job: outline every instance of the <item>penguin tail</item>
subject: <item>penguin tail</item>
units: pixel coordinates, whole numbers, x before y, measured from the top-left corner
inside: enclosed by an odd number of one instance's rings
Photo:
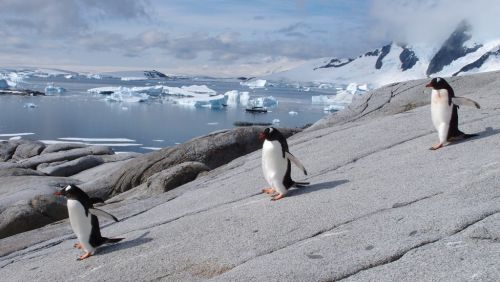
[[[294,185],[292,185],[298,188],[302,188],[307,186],[311,183],[307,182],[294,182]]]
[[[463,138],[466,139],[478,136],[480,134],[465,134],[464,133]]]
[[[111,244],[119,242],[125,238],[104,238],[105,240],[105,242],[103,243],[107,244]]]

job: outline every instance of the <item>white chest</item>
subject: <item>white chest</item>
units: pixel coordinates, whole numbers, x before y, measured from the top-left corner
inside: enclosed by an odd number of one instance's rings
[[[445,89],[436,90],[433,88],[431,96],[431,114],[433,123],[437,128],[442,122],[447,124],[450,122],[453,108],[453,104],[449,106],[449,99],[448,95],[449,95],[448,91]]]
[[[281,144],[277,141],[270,141],[266,140],[263,145],[262,154],[262,166],[264,175],[267,181],[270,182],[272,178],[282,179],[286,171],[287,166],[287,162],[283,155]]]
[[[80,240],[86,238],[87,240],[90,235],[92,227],[91,226],[91,214],[86,215],[85,210],[83,206],[79,201],[75,200],[68,199],[67,204],[70,222],[72,228],[75,233]]]

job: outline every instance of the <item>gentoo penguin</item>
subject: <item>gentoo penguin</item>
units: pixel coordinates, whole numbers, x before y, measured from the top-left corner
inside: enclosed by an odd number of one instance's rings
[[[69,216],[71,226],[79,241],[79,243],[74,244],[74,247],[85,251],[85,254],[79,257],[78,260],[83,260],[94,254],[97,247],[107,243],[115,243],[124,239],[122,238],[110,238],[102,237],[100,231],[99,223],[97,215],[107,217],[117,222],[118,222],[118,219],[112,215],[104,211],[94,208],[93,204],[97,202],[102,202],[102,200],[98,198],[91,198],[82,190],[75,185],[69,185],[53,194],[67,197],[67,205]]]
[[[262,167],[264,176],[270,187],[262,190],[263,193],[269,194],[273,194],[273,201],[279,200],[285,196],[291,186],[302,187],[310,183],[304,182],[296,182],[291,179],[291,161],[307,175],[307,171],[297,158],[290,153],[286,139],[280,131],[273,127],[269,127],[259,134],[259,140],[264,140],[262,152]]]
[[[465,134],[458,129],[458,108],[462,105],[480,108],[480,105],[476,102],[467,98],[461,97],[455,97],[454,92],[450,85],[442,78],[436,77],[431,80],[425,87],[432,87],[431,102],[431,114],[433,123],[438,133],[439,139],[439,143],[429,148],[432,150],[436,150],[442,147],[446,141],[450,141],[469,138],[478,135],[476,134]]]

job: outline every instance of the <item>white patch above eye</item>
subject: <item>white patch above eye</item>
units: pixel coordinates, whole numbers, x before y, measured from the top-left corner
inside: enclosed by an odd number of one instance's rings
[[[71,185],[69,185],[65,187],[65,191],[69,191],[69,190],[71,187]]]
[[[439,76],[436,80],[437,83],[439,83],[441,79]]]
[[[272,133],[274,129],[272,128],[270,128],[269,133]]]

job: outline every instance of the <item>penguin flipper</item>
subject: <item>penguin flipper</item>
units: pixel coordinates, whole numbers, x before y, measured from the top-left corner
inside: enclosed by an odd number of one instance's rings
[[[478,109],[480,109],[480,105],[476,102],[470,99],[463,97],[452,97],[452,103],[455,105],[460,106],[464,105],[465,106],[474,107]]]
[[[102,210],[95,208],[90,208],[89,211],[92,214],[99,217],[105,217],[109,219],[116,221],[114,222],[119,222],[119,220],[114,216]]]
[[[305,168],[299,160],[289,152],[285,152],[285,154],[286,158],[295,164],[298,168],[302,170],[305,175],[307,175],[307,172]]]

